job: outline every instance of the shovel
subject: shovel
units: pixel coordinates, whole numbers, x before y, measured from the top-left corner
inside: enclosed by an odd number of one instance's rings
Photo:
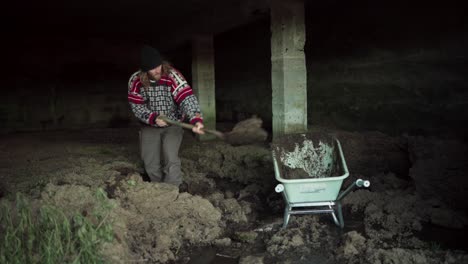
[[[268,133],[261,127],[262,123],[261,119],[253,115],[251,118],[244,120],[240,122],[235,125],[232,131],[225,133],[215,130],[207,129],[203,129],[204,132],[214,135],[218,138],[223,140],[227,142],[232,145],[244,145],[256,143],[260,142],[264,142],[268,137]],[[168,124],[178,126],[187,129],[192,130],[194,125],[172,120],[163,115],[158,117]]]
[[[159,118],[164,121],[168,124],[178,126],[187,129],[192,130],[195,126],[190,124],[172,120],[173,119],[170,119],[165,116],[160,116],[157,118]],[[215,130],[205,129],[204,127],[203,131],[206,133],[212,134],[219,138],[224,140],[225,137],[223,133],[219,131]]]

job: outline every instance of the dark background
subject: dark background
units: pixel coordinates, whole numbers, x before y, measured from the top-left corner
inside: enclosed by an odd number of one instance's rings
[[[271,126],[271,80],[269,12],[265,1],[225,1],[221,3],[206,1],[85,1],[70,2],[48,1],[10,3],[3,10],[5,76],[0,117],[1,132],[99,127],[129,126],[135,123],[125,98],[125,91],[129,76],[138,69],[139,49],[146,42],[158,48],[191,80],[191,62],[190,33],[214,32],[217,105],[217,117],[220,122],[236,122],[254,112],[264,118],[267,129]],[[308,110],[309,126],[330,126],[348,130],[378,130],[390,134],[413,133],[464,133],[468,101],[467,84],[467,11],[458,1],[410,1],[336,1],[305,1],[306,27],[307,39],[305,48],[308,79]]]

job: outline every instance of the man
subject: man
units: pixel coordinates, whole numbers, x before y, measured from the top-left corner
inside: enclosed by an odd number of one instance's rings
[[[141,51],[141,69],[132,75],[128,84],[128,98],[132,111],[143,125],[140,132],[140,150],[145,169],[152,182],[158,182],[163,181],[178,186],[182,183],[181,163],[178,153],[183,135],[183,128],[176,126],[170,126],[159,117],[164,116],[169,119],[182,121],[186,119],[194,125],[193,132],[199,134],[203,134],[203,121],[197,98],[193,95],[193,91],[181,73],[166,62],[162,60],[160,53],[155,49],[149,46],[144,46]],[[161,154],[164,161],[164,176],[161,170]]]

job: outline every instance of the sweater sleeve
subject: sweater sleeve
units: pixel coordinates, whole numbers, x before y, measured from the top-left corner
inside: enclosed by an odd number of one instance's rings
[[[147,106],[146,102],[147,100],[146,95],[139,77],[138,78],[138,73],[133,74],[129,81],[128,88],[128,100],[132,111],[137,118],[144,123],[151,125],[155,125],[155,120],[158,115],[156,112],[152,112]]]
[[[198,122],[203,122],[203,118],[202,115],[197,98],[193,93],[192,89],[186,80],[180,72],[175,69],[172,69],[169,75],[172,85],[171,91],[173,96],[174,100],[181,110],[182,113],[188,118],[190,123],[194,124]]]

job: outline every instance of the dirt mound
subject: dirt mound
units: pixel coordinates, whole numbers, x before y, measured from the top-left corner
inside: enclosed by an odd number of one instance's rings
[[[223,212],[223,220],[225,221],[239,224],[240,223],[246,224],[249,220],[249,216],[252,212],[252,208],[249,202],[244,201],[240,201],[240,203],[237,199],[231,198],[225,198],[225,195],[219,192],[210,195],[207,199],[209,200],[218,208]]]
[[[263,121],[255,115],[250,118],[242,121],[236,124],[231,131],[225,134],[225,140],[232,145],[241,145],[258,143],[262,143],[266,141],[268,134],[265,129],[262,128]]]
[[[420,239],[418,235],[424,232],[424,226],[429,223],[454,228],[463,228],[468,222],[466,217],[463,213],[451,210],[446,207],[442,207],[438,200],[426,200],[417,195],[413,185],[400,179],[393,174],[382,174],[371,177],[371,190],[357,190],[345,198],[343,202],[345,208],[349,208],[352,214],[363,214],[364,230],[362,234],[356,231],[351,231],[344,236],[345,244],[336,251],[340,257],[346,259],[348,263],[463,263],[457,261],[468,257],[464,252],[453,252],[444,250]]]
[[[468,209],[468,202],[466,199],[466,191],[468,188],[468,179],[465,174],[468,170],[468,145],[463,141],[452,139],[443,139],[419,137],[408,137],[409,148],[412,165],[410,171],[410,176],[414,179],[416,187],[418,193],[425,198],[430,198],[435,197],[440,200],[455,208]]]
[[[178,189],[174,186],[162,183],[150,183],[142,182],[138,174],[121,180],[114,191],[115,198],[107,201],[115,206],[108,218],[112,220],[116,238],[111,245],[104,245],[103,252],[112,263],[126,263],[140,258],[150,262],[163,263],[175,260],[177,252],[184,246],[196,244],[198,245],[209,244],[221,235],[221,213],[206,199],[186,193],[179,194]],[[41,196],[41,201],[46,204],[51,204],[64,210],[66,214],[71,215],[76,212],[86,215],[93,211],[97,203],[94,197],[92,188],[86,186],[70,185],[47,185]]]
[[[256,145],[234,146],[221,142],[211,142],[198,144],[181,151],[181,157],[193,161],[192,166],[192,171],[204,172],[214,178],[224,178],[233,181],[246,184],[251,183],[264,183],[271,180],[274,175],[272,168],[271,152],[268,148]]]
[[[127,223],[130,235],[129,244],[133,252],[151,262],[165,263],[169,261],[175,260],[177,252],[184,246],[196,244],[200,245],[212,243],[221,233],[221,213],[206,199],[186,193],[179,193],[178,188],[172,185],[161,183],[148,183],[140,181],[137,176],[122,184],[115,194],[122,207],[130,213]]]
[[[92,212],[99,210],[102,205],[102,201],[98,201],[95,195],[96,189],[85,186],[73,185],[67,185],[57,186],[49,183],[41,194],[40,203],[44,205],[51,205],[60,209],[66,216],[71,217],[76,214],[80,214],[84,216],[92,217]],[[101,253],[109,263],[126,263],[139,258],[129,250],[128,241],[127,223],[126,218],[129,214],[126,210],[122,209],[115,200],[105,199],[104,203],[109,204],[111,209],[106,218],[112,225],[114,233],[114,237],[113,242],[102,244]]]
[[[329,263],[325,260],[331,255],[331,250],[336,242],[332,235],[328,226],[319,222],[319,218],[316,216],[301,216],[295,218],[288,227],[287,229],[281,229],[276,232],[266,241],[267,251],[274,260],[271,261],[278,261],[277,257],[284,262],[279,263],[306,263],[305,260],[309,263]]]
[[[325,226],[319,222],[317,217],[311,216],[304,216],[296,218],[294,226],[294,224],[289,228],[279,230],[269,241],[267,250],[273,255],[279,255],[285,253],[292,248],[301,245],[307,245],[305,250],[321,248],[323,240],[329,239],[330,243],[334,239],[330,239],[330,234]]]
[[[407,143],[405,139],[401,137],[392,137],[379,132],[359,132],[334,131],[329,132],[336,137],[342,145],[343,151],[351,176],[348,180],[355,180],[355,175],[363,175],[366,177],[384,172],[392,172],[400,176],[407,177],[410,164],[408,153]]]
[[[418,248],[380,248],[375,243],[375,241],[365,239],[362,235],[355,231],[351,231],[344,235],[345,240],[345,244],[337,250],[337,254],[343,258],[348,264],[373,263],[384,263],[407,264],[427,264],[450,263],[457,264],[466,263],[468,260],[468,255],[461,254],[458,252],[446,251],[442,251],[435,248],[422,249]]]

